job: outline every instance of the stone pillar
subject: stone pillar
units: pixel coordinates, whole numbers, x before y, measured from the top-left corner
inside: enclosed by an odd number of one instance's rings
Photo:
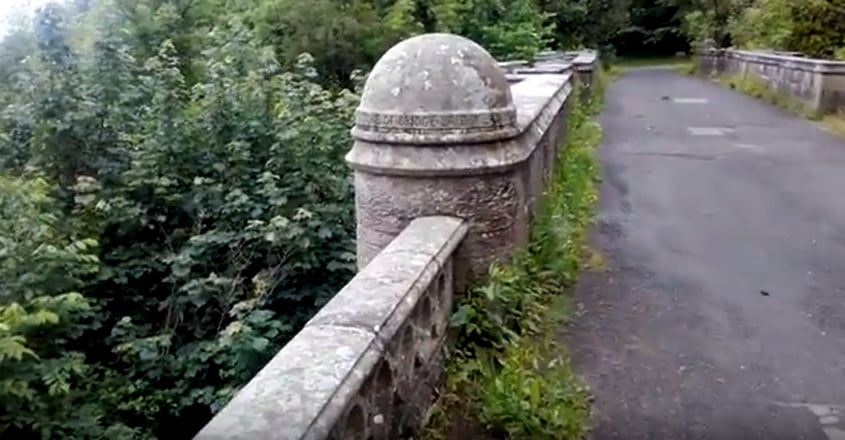
[[[599,61],[597,52],[589,50],[576,52],[576,56],[572,61],[578,82],[581,86],[581,99],[588,99],[590,94],[590,89],[596,80],[596,70]]]
[[[525,160],[512,157],[514,139],[519,133],[516,113],[509,84],[504,73],[486,50],[468,39],[450,34],[425,34],[402,41],[386,52],[370,73],[362,95],[353,130],[354,144],[346,159],[354,170],[357,228],[357,255],[359,268],[363,268],[416,217],[442,215],[468,220],[469,233],[456,254],[456,281],[484,274],[492,260],[509,255],[514,248],[527,243],[529,224]]]

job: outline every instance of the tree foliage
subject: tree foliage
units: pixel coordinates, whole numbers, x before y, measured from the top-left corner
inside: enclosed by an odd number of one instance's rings
[[[633,0],[630,6],[628,19],[625,26],[613,40],[613,45],[620,54],[651,55],[673,55],[678,52],[685,52],[688,48],[688,43],[686,37],[681,30],[681,19],[678,14],[678,6],[663,4],[658,0]]]
[[[4,169],[0,187],[0,277],[3,287],[0,308],[0,438],[166,438],[191,436],[353,273],[351,183],[341,156],[351,143],[348,132],[356,99],[349,91],[329,91],[317,84],[313,60],[305,54],[288,70],[283,70],[272,48],[260,46],[250,30],[236,18],[210,28],[205,47],[183,46],[165,37],[149,58],[146,45],[135,44],[134,33],[113,31],[138,20],[114,13],[95,37],[73,39],[85,21],[75,21],[73,10],[53,5],[37,14],[33,35],[35,46],[10,84],[0,122],[0,158]]]
[[[828,58],[843,58],[845,52],[845,1],[840,0],[663,0],[678,6],[684,13],[684,29],[690,40],[700,43],[710,40],[720,47],[734,46],[743,48],[797,51],[811,57]]]
[[[828,58],[835,57],[845,60],[845,0],[805,0],[797,4],[790,4],[792,26],[790,38],[787,46],[789,50],[796,50],[807,54],[811,56]]]

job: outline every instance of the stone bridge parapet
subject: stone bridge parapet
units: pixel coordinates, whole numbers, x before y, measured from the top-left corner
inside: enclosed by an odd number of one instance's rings
[[[483,277],[492,261],[504,259],[529,241],[529,225],[536,210],[546,177],[550,175],[566,136],[567,112],[576,80],[590,85],[597,59],[595,52],[543,54],[533,64],[499,64],[481,47],[466,38],[448,34],[427,34],[404,40],[386,52],[370,73],[356,115],[353,146],[346,159],[354,171],[359,273],[199,432],[197,440],[399,439],[411,435],[431,403],[442,376],[449,319],[453,305],[471,281]]]

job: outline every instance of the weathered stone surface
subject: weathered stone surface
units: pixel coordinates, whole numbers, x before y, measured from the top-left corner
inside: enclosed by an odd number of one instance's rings
[[[349,380],[349,375],[356,371],[356,367],[375,342],[375,334],[360,329],[331,326],[313,326],[305,328],[276,355],[195,438],[204,440],[259,439],[299,439],[304,435],[343,382]]]
[[[374,67],[367,80],[357,112],[353,135],[356,139],[374,142],[406,143],[431,145],[461,142],[486,142],[510,138],[518,134],[508,81],[494,59],[480,46],[468,39],[450,34],[425,34],[402,41],[386,52]]]
[[[415,426],[430,401],[433,388],[442,372],[441,356],[454,297],[452,256],[466,234],[467,226],[459,219],[444,216],[415,219],[377,258],[340,291],[195,438],[202,440],[235,439],[394,439]]]
[[[434,121],[437,114],[475,114],[508,112],[514,132],[506,135],[497,127],[491,127],[479,138],[479,132],[449,131],[445,134],[435,122],[416,132],[393,125],[379,128],[359,118],[353,131],[356,141],[346,158],[355,171],[358,265],[363,268],[413,219],[421,216],[444,215],[467,219],[469,227],[468,237],[456,256],[456,264],[468,271],[459,275],[461,280],[484,274],[492,260],[505,258],[517,247],[526,243],[531,218],[542,190],[543,176],[550,172],[566,122],[560,115],[571,92],[573,73],[571,65],[547,60],[532,68],[520,68],[519,81],[510,85],[498,64],[485,51],[470,41],[453,35],[435,34],[410,39],[390,50],[377,64],[362,97],[361,112],[392,114],[406,111]],[[452,87],[468,85],[474,91],[468,94]],[[589,53],[585,62],[595,62],[595,53]],[[426,87],[425,80],[440,87]]]
[[[706,74],[719,73],[727,73],[744,77],[749,75],[767,83],[771,89],[792,97],[804,103],[813,111],[824,112],[845,108],[845,62],[816,59],[801,57],[793,53],[733,50],[706,49],[696,54],[699,71]]]

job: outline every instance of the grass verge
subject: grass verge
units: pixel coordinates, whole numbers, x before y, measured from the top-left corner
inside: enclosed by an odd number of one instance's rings
[[[803,103],[791,97],[771,89],[765,81],[750,76],[734,75],[719,75],[712,77],[716,82],[728,87],[787,110],[795,114],[817,122],[822,129],[840,136],[845,136],[845,112],[841,111],[831,114],[820,114],[812,110]]]
[[[751,76],[733,75],[718,75],[713,78],[716,82],[732,89],[737,90],[755,98],[760,99],[774,105],[788,110],[801,116],[811,119],[818,119],[818,115],[814,114],[808,107],[799,101],[769,88],[768,84],[764,81]]]
[[[674,66],[673,65],[673,70],[681,74],[686,75],[694,75],[696,72],[696,64],[691,60]]]
[[[839,136],[845,137],[845,111],[840,110],[836,113],[823,115],[819,121],[819,125],[825,130]]]
[[[607,75],[601,72],[589,103],[573,102],[569,117],[568,139],[556,166],[554,175],[548,181],[539,212],[532,227],[532,240],[528,247],[515,254],[509,264],[492,266],[488,282],[470,290],[453,315],[452,323],[457,329],[456,345],[448,362],[446,383],[440,397],[429,413],[429,420],[417,438],[426,440],[461,439],[576,439],[584,437],[590,413],[589,392],[570,367],[565,349],[555,342],[555,330],[570,317],[567,290],[574,283],[579,266],[584,259],[585,237],[593,218],[597,192],[599,172],[594,150],[601,138],[601,128],[592,118],[599,110]]]

